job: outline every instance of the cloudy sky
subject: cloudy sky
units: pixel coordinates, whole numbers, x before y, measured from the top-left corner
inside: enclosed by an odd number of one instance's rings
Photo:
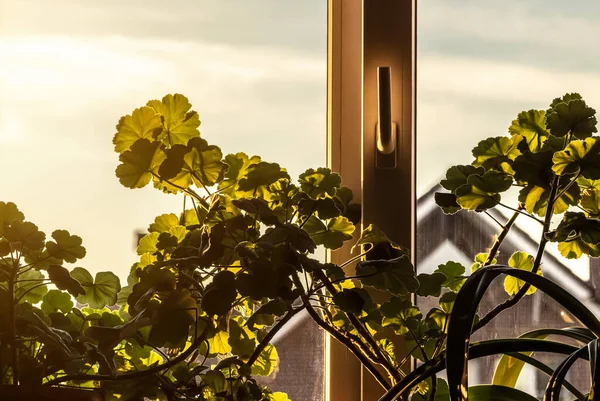
[[[171,93],[185,93],[200,114],[202,136],[227,152],[244,151],[281,164],[297,175],[306,168],[325,165],[326,43],[326,4],[323,0],[297,1],[259,0],[142,1],[100,0],[0,0],[0,200],[16,202],[26,216],[48,233],[57,228],[64,228],[83,237],[89,255],[81,263],[91,270],[112,270],[124,277],[135,260],[133,230],[146,228],[156,215],[180,210],[182,198],[162,194],[149,187],[142,190],[130,190],[121,186],[113,173],[118,161],[111,142],[119,117],[155,98]]]
[[[178,92],[187,95],[200,115],[202,136],[227,152],[244,151],[284,165],[294,174],[325,162],[326,43],[326,0],[176,0],[169,2],[150,0],[0,0],[0,200],[16,202],[28,218],[48,233],[60,227],[82,236],[89,253],[82,264],[92,270],[112,270],[124,276],[133,260],[133,231],[145,228],[155,215],[180,209],[181,198],[161,194],[151,188],[131,191],[120,186],[113,173],[118,161],[110,143],[118,118],[151,99]],[[482,137],[502,135],[518,112],[527,108],[545,108],[552,98],[568,91],[580,91],[591,105],[600,106],[600,24],[600,4],[594,1],[522,0],[420,0],[418,39],[418,145],[418,188],[421,193],[437,181],[448,165],[470,161],[470,149]]]

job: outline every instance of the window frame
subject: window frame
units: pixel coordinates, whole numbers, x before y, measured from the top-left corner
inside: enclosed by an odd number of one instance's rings
[[[355,201],[362,205],[362,227],[372,223],[383,229],[390,238],[411,251],[414,259],[416,211],[415,171],[416,63],[416,0],[328,0],[327,123],[327,166],[342,175],[345,185],[354,191]],[[369,401],[378,399],[384,391],[374,379],[342,345],[326,335],[325,354],[325,401]],[[377,120],[377,89],[376,70],[378,66],[392,66],[392,120],[398,124],[396,169],[384,169],[375,168],[375,127]],[[329,260],[336,263],[342,262],[350,257],[350,245],[327,255]],[[398,344],[397,350],[403,350],[402,344]]]

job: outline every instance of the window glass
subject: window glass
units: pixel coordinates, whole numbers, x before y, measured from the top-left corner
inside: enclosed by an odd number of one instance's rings
[[[181,0],[170,2],[147,0],[116,1],[94,0],[0,0],[0,169],[2,178],[1,201],[14,201],[30,220],[36,222],[44,232],[61,227],[82,237],[88,253],[84,261],[90,271],[110,270],[125,278],[135,258],[135,230],[145,230],[156,215],[180,209],[182,197],[162,194],[150,187],[132,191],[121,186],[114,174],[118,161],[111,142],[119,118],[152,99],[159,99],[170,92],[186,94],[201,119],[201,136],[227,153],[242,151],[285,166],[293,177],[307,168],[325,166],[326,133],[327,0],[293,1],[257,0]],[[289,392],[293,400],[318,400],[322,395],[323,335],[305,319],[297,323],[299,332],[278,340],[282,362],[271,386]],[[300,366],[303,381],[294,380]]]
[[[600,58],[592,50],[600,46],[600,4],[591,1],[569,2],[554,0],[501,1],[485,0],[420,0],[418,4],[418,111],[417,130],[418,134],[417,175],[418,182],[417,267],[420,272],[432,272],[439,264],[452,260],[462,263],[469,271],[475,254],[486,251],[500,230],[499,226],[484,214],[462,212],[453,216],[444,216],[432,201],[436,185],[451,165],[468,164],[473,160],[471,150],[481,140],[491,137],[508,135],[508,127],[520,111],[532,109],[546,109],[552,100],[568,92],[579,92],[592,107],[600,105],[599,77]],[[515,308],[503,313],[477,335],[477,339],[513,337],[535,328],[572,326],[576,322],[556,304],[539,291],[525,299]],[[569,260],[560,257],[555,246],[549,246],[549,256],[544,260],[543,271],[546,276],[562,284],[594,310],[599,310],[593,298],[598,278],[587,259]],[[514,230],[508,237],[497,261],[503,264],[517,248],[535,255],[540,233],[539,225],[521,216],[516,222],[523,230]],[[485,358],[474,363],[470,370],[476,372],[470,382],[490,383],[497,358]],[[528,369],[518,384],[521,388],[541,394],[547,379]],[[480,316],[507,297],[500,278],[481,305]],[[586,388],[587,374],[572,376],[573,384]],[[504,223],[511,212],[499,208],[494,217]],[[517,188],[511,196],[503,196],[504,203],[515,205],[518,192]],[[431,306],[432,300],[420,299],[420,306]],[[551,365],[557,362],[547,359]]]

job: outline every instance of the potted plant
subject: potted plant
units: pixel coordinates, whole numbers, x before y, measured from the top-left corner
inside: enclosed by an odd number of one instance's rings
[[[141,188],[151,184],[160,191],[183,196],[183,209],[156,217],[138,246],[139,261],[132,266],[126,286],[109,285],[109,300],[100,288],[101,300],[90,307],[117,304],[118,310],[58,309],[57,322],[79,318],[83,328],[71,335],[82,362],[74,368],[64,364],[41,379],[45,387],[67,384],[95,387],[108,399],[227,400],[288,400],[286,395],[261,386],[254,377],[271,373],[277,361],[277,352],[270,340],[297,314],[305,310],[321,327],[351,350],[387,392],[381,399],[450,400],[529,400],[533,397],[511,387],[506,382],[468,388],[467,358],[506,353],[502,363],[514,378],[526,362],[551,375],[546,400],[556,400],[563,386],[580,399],[594,399],[596,379],[588,396],[564,380],[567,369],[579,358],[589,359],[596,375],[596,339],[600,333],[600,322],[588,309],[561,287],[538,274],[547,242],[556,241],[565,257],[598,256],[598,190],[600,146],[592,135],[595,130],[595,114],[576,93],[554,100],[548,110],[522,112],[510,127],[510,137],[485,139],[474,149],[475,161],[470,165],[452,167],[442,184],[449,192],[435,197],[446,212],[471,211],[483,212],[500,204],[500,194],[515,186],[522,188],[520,200],[487,254],[476,256],[470,277],[459,263],[448,262],[431,274],[416,274],[407,252],[374,226],[365,227],[356,243],[355,257],[342,264],[323,263],[311,256],[319,245],[334,250],[351,240],[361,213],[338,175],[325,168],[309,169],[294,181],[282,167],[242,153],[226,155],[200,137],[198,115],[184,96],[177,94],[151,101],[120,119],[113,140],[120,162],[115,174],[126,188]],[[522,338],[470,343],[471,334],[532,291],[534,287],[551,295],[583,323],[581,328],[537,332]],[[58,288],[89,302],[98,300],[88,292],[104,281],[75,269],[69,274],[46,263],[62,246],[55,237],[55,247],[37,239],[36,252],[16,268],[25,271],[34,262]],[[543,230],[537,255],[516,254],[507,267],[494,264],[506,235],[521,214],[540,221]],[[508,275],[506,288],[511,298],[477,319],[478,303],[493,279],[500,274]],[[570,355],[556,370],[544,365],[530,353],[539,351]],[[425,314],[413,304],[414,296],[437,298],[436,305]],[[29,306],[15,308],[15,314],[28,312],[44,320],[33,299]],[[563,336],[580,343],[580,347],[546,339],[549,334]],[[398,359],[394,337],[402,337],[406,348]],[[412,356],[422,361],[412,373],[404,371]],[[45,337],[25,337],[37,350]],[[4,246],[4,256],[17,257],[21,251]],[[565,214],[558,227],[551,227],[553,215]],[[435,377],[447,367],[448,382]],[[52,361],[45,359],[40,364],[46,372]],[[5,349],[19,349],[12,340]],[[6,293],[10,293],[10,279],[7,275]]]

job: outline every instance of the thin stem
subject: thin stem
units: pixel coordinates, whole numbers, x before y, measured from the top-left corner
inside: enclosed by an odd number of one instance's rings
[[[284,315],[282,319],[277,322],[269,331],[261,341],[258,345],[249,359],[246,364],[249,369],[256,361],[264,349],[270,342],[280,329],[286,325],[289,321],[294,316],[299,312],[304,309],[305,306],[290,310]]]
[[[536,274],[540,267],[542,259],[548,239],[546,238],[546,234],[549,230],[553,214],[553,210],[560,177],[555,175],[552,184],[541,235],[537,252],[531,272]],[[472,332],[474,332],[482,328],[486,325],[498,315],[505,310],[510,308],[515,305],[524,297],[531,286],[529,283],[525,283],[514,296],[500,304],[499,304],[489,312],[474,325]]]
[[[494,200],[498,205],[506,208],[515,212],[517,212],[534,220],[541,224],[545,223],[544,222],[538,218],[526,212],[522,211],[522,208],[518,209],[516,209],[505,204],[501,202],[498,202]],[[494,199],[492,198],[490,197],[490,199]]]
[[[354,257],[342,263],[339,267],[342,268],[351,263],[361,258],[366,255],[370,250],[369,248],[369,250]]]
[[[502,226],[504,227],[494,242],[491,249],[488,253],[488,257],[484,264],[485,267],[491,264],[495,258],[503,242],[516,220],[519,215],[519,210],[516,210],[506,223]],[[521,208],[521,206],[518,207]]]
[[[362,354],[354,344],[322,319],[317,313],[312,306],[306,295],[303,295],[302,300],[308,313],[319,326],[343,344],[357,357],[362,364],[375,378],[387,392],[391,387],[387,380],[381,374],[374,365],[366,356]]]
[[[570,188],[573,184],[575,184],[577,179],[581,176],[581,172],[578,172],[576,176],[568,183],[554,199],[554,202],[558,201]]]
[[[42,286],[47,285],[44,283],[39,283],[41,284],[37,284],[30,287],[24,292],[21,295],[16,301],[15,304],[17,304],[24,298],[26,294],[35,289]]]
[[[489,217],[503,229],[504,229],[504,225],[500,222],[492,215],[486,210],[483,212]]]
[[[381,350],[375,340],[371,335],[367,328],[364,325],[354,314],[344,312],[352,324],[372,348],[381,364],[391,378],[397,381],[402,378],[391,362],[382,354]],[[319,280],[323,283],[329,292],[333,295],[339,292],[337,290],[323,272],[319,271],[315,272],[315,274]]]

